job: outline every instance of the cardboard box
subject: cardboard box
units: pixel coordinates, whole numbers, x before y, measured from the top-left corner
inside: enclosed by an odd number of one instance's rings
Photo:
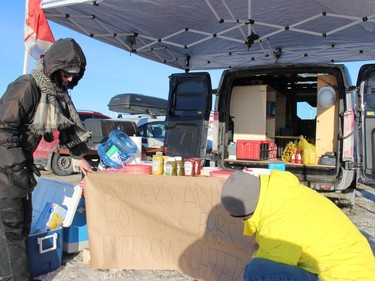
[[[62,225],[64,227],[69,227],[71,224],[81,196],[82,190],[79,185],[75,186],[70,184],[56,181],[44,178],[39,178],[38,183],[32,194],[33,209],[32,226],[31,228],[33,229],[44,208],[48,202],[53,202],[67,209],[66,215]],[[63,237],[63,228],[30,235],[26,242],[26,246],[30,273],[32,278],[49,272],[54,270],[61,266],[62,259]]]
[[[269,145],[269,159],[272,159],[277,158],[277,147],[276,143],[272,142],[270,142]]]

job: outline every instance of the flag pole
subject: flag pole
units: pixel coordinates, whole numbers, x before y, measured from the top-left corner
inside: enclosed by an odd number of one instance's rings
[[[28,72],[30,57],[29,52],[28,54],[27,50],[25,50],[24,58],[23,73],[23,74],[27,74]]]
[[[28,72],[30,57],[29,53],[25,47],[24,50],[25,48],[24,57],[23,74],[27,74]],[[28,0],[25,0],[25,20],[24,24],[26,24],[26,20],[28,13]]]
[[[25,48],[24,61],[24,65],[23,72],[24,74],[28,73],[30,60],[30,56],[37,60],[43,57],[46,51],[55,41],[47,20],[41,6],[42,4],[41,0],[25,0],[25,14],[24,37]]]

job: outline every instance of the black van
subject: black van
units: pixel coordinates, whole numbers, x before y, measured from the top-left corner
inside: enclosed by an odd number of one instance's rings
[[[360,70],[357,85],[352,87],[345,66],[340,64],[299,64],[289,65],[275,64],[277,65],[225,70],[222,75],[217,90],[213,91],[209,74],[205,72],[174,74],[170,76],[170,87],[166,120],[165,154],[173,156],[200,157],[227,170],[250,168],[268,168],[270,163],[281,163],[285,147],[289,142],[296,143],[302,136],[315,147],[316,157],[315,163],[303,164],[283,161],[286,170],[292,172],[307,186],[347,203],[354,204],[356,182],[359,178],[364,183],[374,183],[375,171],[374,144],[375,134],[375,65],[364,65]],[[207,155],[206,148],[210,113],[212,109],[212,95],[216,95],[214,109],[213,138],[212,151]],[[266,143],[266,149],[275,149],[274,154],[268,154],[264,157],[259,155],[260,145]],[[235,155],[230,155],[230,149],[236,147]],[[253,150],[245,145],[253,145]]]

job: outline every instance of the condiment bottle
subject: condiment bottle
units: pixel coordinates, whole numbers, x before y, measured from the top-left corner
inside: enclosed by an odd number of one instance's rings
[[[164,160],[162,155],[154,155],[152,159],[152,174],[157,175],[162,175],[163,173],[163,160]]]
[[[165,171],[165,175],[170,176],[175,176],[176,174],[176,161],[174,157],[168,157],[168,159],[166,163]]]
[[[184,174],[184,164],[182,160],[182,157],[178,156],[175,157],[176,163],[176,175],[179,176],[183,176]]]
[[[185,176],[194,176],[195,174],[195,163],[194,159],[190,158],[185,158],[184,161],[184,172]]]

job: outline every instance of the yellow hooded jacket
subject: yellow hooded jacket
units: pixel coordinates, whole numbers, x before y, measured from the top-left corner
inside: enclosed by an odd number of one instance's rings
[[[325,281],[375,281],[375,259],[367,240],[341,210],[327,198],[313,190],[300,184],[298,180],[293,174],[276,170],[271,172],[270,176],[260,175],[261,187],[259,201],[252,217],[245,221],[244,234],[250,236],[256,233],[256,240],[259,246],[258,250],[254,253],[253,258],[258,257],[303,268],[308,271],[318,275]]]

